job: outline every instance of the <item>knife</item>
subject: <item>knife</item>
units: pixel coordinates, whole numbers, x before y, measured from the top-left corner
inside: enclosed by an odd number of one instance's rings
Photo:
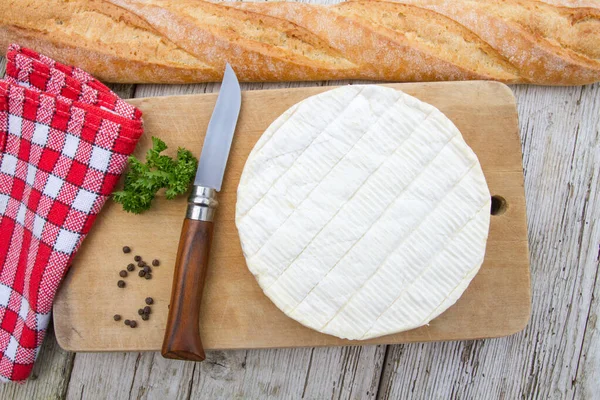
[[[228,157],[241,105],[241,92],[238,80],[231,66],[226,64],[222,85],[207,130],[192,192],[189,197],[187,209],[181,232],[175,267],[167,325],[161,352],[163,357],[184,360],[202,361],[206,358],[199,332],[199,312],[213,232],[213,219],[217,207],[216,192],[220,191]]]

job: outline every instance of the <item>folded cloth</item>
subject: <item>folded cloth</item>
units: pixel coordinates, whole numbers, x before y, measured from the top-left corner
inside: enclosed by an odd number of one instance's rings
[[[49,323],[52,304],[56,291],[81,243],[89,231],[97,215],[116,184],[143,130],[140,111],[122,100],[105,86],[81,69],[63,65],[31,50],[11,45],[7,54],[6,77],[0,83],[0,381],[23,381],[29,376]]]

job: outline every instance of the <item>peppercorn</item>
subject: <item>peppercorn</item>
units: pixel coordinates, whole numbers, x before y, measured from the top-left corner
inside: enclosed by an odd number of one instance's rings
[[[142,311],[144,312],[142,313],[149,314],[151,313],[151,307],[149,306],[145,306]]]
[[[131,251],[130,247],[126,246],[124,246],[122,250],[124,251],[122,252],[126,254],[131,252]]]
[[[147,273],[143,270],[140,270],[138,273],[139,277],[144,277],[146,274]]]
[[[137,264],[137,266],[141,268],[147,265],[144,261],[139,261]]]
[[[121,319],[121,315],[117,314],[115,314],[113,318],[115,322],[116,321],[120,321]]]
[[[137,263],[138,262],[142,259],[141,256],[137,255],[135,257],[134,255],[134,259]]]
[[[126,270],[122,270],[119,272],[119,276],[122,277],[127,277],[128,274]]]
[[[127,318],[124,322],[125,325],[130,325],[131,321],[128,319]]]
[[[139,309],[138,310],[138,315],[143,315],[145,311],[143,311],[145,310],[141,308]]]
[[[156,267],[160,265],[160,263],[158,259],[154,259],[152,262],[152,265]]]
[[[146,264],[143,268],[143,270],[147,273],[151,272],[151,270],[149,266],[147,265]]]
[[[118,287],[120,288],[124,288],[126,285],[124,281],[123,280],[119,280],[118,283]]]
[[[137,326],[137,322],[132,320],[129,325],[131,328],[135,328]]]
[[[144,314],[141,316],[142,320],[147,321],[149,319],[149,315],[148,314]]]
[[[153,303],[153,299],[152,297],[148,297],[145,299],[145,303],[148,305],[152,305]]]
[[[152,279],[152,274],[150,273],[146,273],[145,275],[145,279],[149,280]]]

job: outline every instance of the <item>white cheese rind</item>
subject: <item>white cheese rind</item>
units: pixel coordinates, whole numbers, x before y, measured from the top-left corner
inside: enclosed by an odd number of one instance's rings
[[[236,223],[248,267],[267,296],[288,316],[315,330],[348,339],[365,339],[412,329],[424,325],[447,309],[460,297],[483,263],[490,218],[490,195],[479,161],[450,120],[434,107],[397,90],[374,85],[342,87],[308,98],[289,109],[268,128],[248,157],[238,188]]]

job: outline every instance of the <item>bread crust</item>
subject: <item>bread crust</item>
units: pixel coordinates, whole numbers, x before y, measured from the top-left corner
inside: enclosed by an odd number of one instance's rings
[[[199,0],[49,0],[43,3],[33,0],[2,0],[4,13],[0,17],[0,49],[14,42],[41,52],[62,62],[77,65],[105,81],[136,83],[185,83],[219,81],[225,64],[230,61],[241,81],[299,81],[345,79],[361,79],[387,81],[430,81],[483,79],[514,83],[527,83],[549,85],[580,85],[600,81],[600,7],[579,7],[574,1],[558,5],[532,0],[356,0],[329,6],[287,2],[264,3],[210,2]]]

